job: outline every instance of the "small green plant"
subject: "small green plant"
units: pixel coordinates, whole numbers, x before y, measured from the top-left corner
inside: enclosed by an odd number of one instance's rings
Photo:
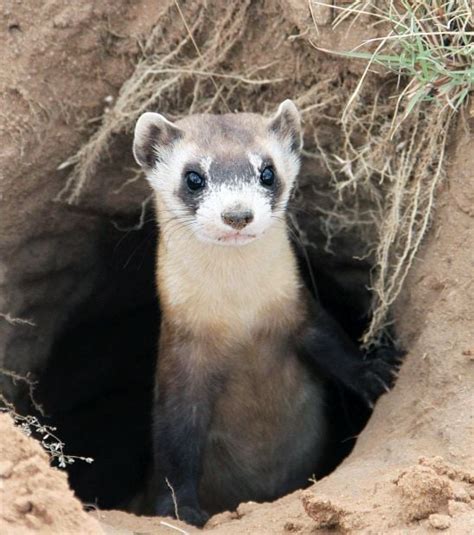
[[[356,50],[348,51],[342,55],[368,60],[367,73],[373,65],[380,65],[407,81],[398,98],[399,103],[405,100],[401,121],[421,102],[432,102],[458,110],[466,100],[474,85],[474,22],[472,6],[469,0],[402,0],[383,2],[379,6],[375,2],[359,1],[355,2],[348,8],[343,8],[334,22],[335,27],[350,14],[371,14],[378,23],[388,24],[389,30],[385,36],[366,40],[358,48],[377,46],[372,52]]]

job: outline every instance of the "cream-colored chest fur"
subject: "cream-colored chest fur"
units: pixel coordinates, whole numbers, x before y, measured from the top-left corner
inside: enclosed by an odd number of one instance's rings
[[[296,264],[283,224],[273,226],[261,239],[240,247],[228,247],[200,242],[187,231],[176,232],[167,237],[166,230],[160,244],[158,259],[158,285],[163,306],[174,323],[179,324],[196,333],[211,330],[213,334],[220,334],[234,338],[247,338],[255,329],[267,324],[268,320],[285,322],[291,314],[291,310],[298,299],[299,283]]]

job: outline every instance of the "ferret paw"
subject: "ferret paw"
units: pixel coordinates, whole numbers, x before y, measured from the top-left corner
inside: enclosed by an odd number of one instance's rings
[[[179,519],[189,524],[193,525],[197,527],[203,527],[209,519],[209,515],[199,507],[182,506],[178,508]]]
[[[155,509],[155,514],[158,516],[169,517],[173,517],[197,527],[202,527],[206,523],[210,516],[198,506],[200,505],[178,505],[176,508],[174,502],[169,498],[168,497],[159,500]],[[176,510],[177,508],[177,516],[176,514]]]
[[[380,396],[389,391],[393,387],[401,365],[404,354],[404,352],[388,347],[382,347],[372,351],[366,360],[361,364],[360,375],[358,383],[358,392],[372,409]]]

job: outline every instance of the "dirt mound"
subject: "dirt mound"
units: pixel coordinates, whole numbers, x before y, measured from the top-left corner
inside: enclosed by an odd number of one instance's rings
[[[430,459],[421,458],[418,464],[403,470],[394,478],[383,476],[373,488],[376,498],[369,511],[365,500],[355,501],[353,497],[339,496],[337,500],[324,497],[319,493],[317,485],[312,492],[305,492],[302,497],[304,509],[315,522],[315,527],[319,529],[327,528],[343,532],[373,532],[375,527],[378,532],[386,533],[406,527],[416,532],[431,527],[438,529],[446,529],[454,525],[457,533],[469,533],[474,524],[474,488],[470,482],[473,476],[447,463],[440,457]]]
[[[306,512],[315,522],[315,527],[319,529],[324,528],[335,529],[347,531],[355,527],[353,521],[348,519],[352,514],[343,507],[334,503],[330,500],[322,496],[307,492],[303,494],[302,499],[303,505]]]
[[[82,506],[69,488],[66,473],[50,468],[48,455],[44,452],[39,443],[28,437],[14,426],[12,418],[5,414],[0,414],[0,528],[0,532],[5,535],[43,533],[63,535],[67,533],[90,535],[103,534],[98,522],[84,512]]]
[[[437,475],[433,469],[425,466],[415,466],[401,473],[399,477],[394,481],[401,492],[402,500],[408,521],[421,520],[426,518],[431,514],[447,510],[448,501],[453,497],[453,488],[448,480]]]
[[[436,524],[444,523],[440,517],[445,516],[449,513],[454,516],[457,512],[464,512],[473,514],[472,499],[474,495],[474,475],[447,464],[440,456],[432,459],[421,458],[419,464],[401,472],[394,482],[400,490],[404,511],[409,522],[429,518]]]

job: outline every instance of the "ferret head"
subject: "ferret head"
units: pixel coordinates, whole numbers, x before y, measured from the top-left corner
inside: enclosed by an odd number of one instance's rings
[[[299,156],[302,146],[302,136],[298,110],[292,101],[286,100],[280,105],[276,114],[269,119],[257,114],[192,115],[174,123],[157,113],[144,113],[136,123],[133,151],[136,160],[146,172],[147,178],[157,196],[160,225],[170,222],[188,229],[200,240],[225,245],[243,245],[260,237],[277,221],[283,218],[289,197],[299,169]]]

